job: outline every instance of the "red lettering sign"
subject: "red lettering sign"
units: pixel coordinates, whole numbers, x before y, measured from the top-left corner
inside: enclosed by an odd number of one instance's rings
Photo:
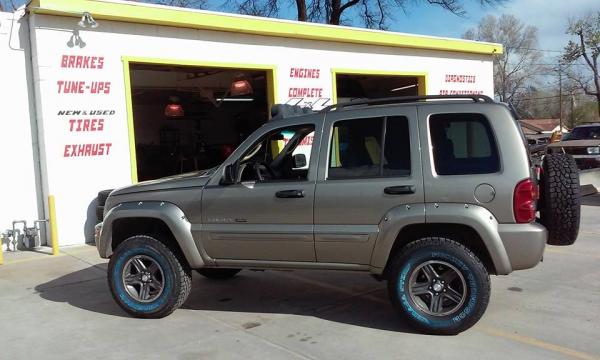
[[[103,131],[104,125],[104,119],[69,119],[69,132],[87,132],[89,131],[93,132],[98,131]]]
[[[70,55],[61,55],[61,67],[64,68],[90,69],[103,69],[104,63],[104,57],[98,56],[92,56]]]
[[[467,75],[463,74],[459,75],[455,74],[446,74],[445,77],[445,82],[448,83],[475,83],[476,81],[476,76],[474,75]]]
[[[320,69],[308,68],[291,68],[290,71],[290,78],[299,78],[316,79],[320,78]]]
[[[323,97],[323,88],[304,88],[290,87],[288,91],[288,97],[291,98],[299,97],[304,98],[318,98]]]
[[[97,143],[95,144],[67,144],[64,148],[63,157],[79,157],[102,156],[109,156],[110,150],[112,143]]]

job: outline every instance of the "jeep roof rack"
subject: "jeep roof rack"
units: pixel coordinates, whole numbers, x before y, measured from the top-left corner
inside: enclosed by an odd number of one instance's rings
[[[374,105],[391,104],[415,102],[429,100],[465,99],[471,100],[477,103],[479,102],[488,103],[496,103],[493,99],[485,95],[426,95],[424,96],[408,96],[398,97],[380,98],[345,102],[328,106],[322,109],[321,112],[337,111],[349,107],[363,105]]]

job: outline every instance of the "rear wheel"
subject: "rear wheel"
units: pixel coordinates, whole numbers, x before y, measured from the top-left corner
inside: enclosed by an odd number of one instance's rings
[[[239,273],[242,269],[220,268],[203,268],[199,269],[195,269],[198,273],[210,279],[219,280],[228,279],[233,277]]]
[[[541,222],[548,230],[548,238],[547,243],[551,245],[570,245],[574,243],[578,235],[580,220],[580,189],[578,169],[575,161],[572,156],[565,154],[548,154],[543,158],[540,186],[540,199],[539,206]]]
[[[108,269],[108,282],[114,299],[121,308],[133,316],[143,318],[160,318],[168,315],[181,306],[187,298],[191,289],[191,273],[185,263],[179,260],[175,254],[165,245],[159,241],[149,236],[133,236],[120,244],[110,259]]]
[[[473,326],[481,317],[486,310],[490,294],[490,280],[487,270],[481,262],[469,249],[454,241],[444,238],[424,238],[411,243],[401,250],[394,260],[388,282],[388,290],[392,303],[402,317],[420,331],[431,334],[457,334]]]

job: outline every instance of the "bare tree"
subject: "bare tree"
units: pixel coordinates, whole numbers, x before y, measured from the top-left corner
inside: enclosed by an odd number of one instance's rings
[[[541,52],[536,50],[538,42],[537,27],[527,26],[515,17],[511,15],[504,14],[497,18],[492,15],[485,16],[479,23],[477,28],[469,30],[462,36],[467,39],[482,41],[501,43],[504,48],[503,54],[499,54],[494,57],[494,80],[495,94],[501,102],[511,102],[518,107],[521,98],[526,97],[530,86],[534,85],[536,77],[540,74],[542,68],[538,64],[542,56]]]
[[[297,13],[297,20],[326,23],[336,25],[349,24],[356,24],[351,18],[361,19],[361,25],[371,28],[386,29],[388,20],[392,18],[390,14],[397,9],[405,11],[407,6],[413,3],[424,3],[441,7],[453,14],[463,17],[466,13],[462,2],[470,0],[345,0],[231,0],[237,7],[237,11],[244,14],[272,14],[268,16],[278,16],[281,7],[295,5]],[[502,3],[506,0],[473,0],[484,6]],[[352,16],[345,16],[353,11]],[[249,13],[247,9],[252,9]]]
[[[571,71],[567,72],[567,76],[574,81],[583,92],[587,95],[595,97],[597,104],[598,115],[600,116],[600,71],[598,61],[600,54],[600,10],[597,14],[588,16],[582,19],[571,21],[566,33],[575,37],[576,41],[570,41],[566,47],[563,56],[563,61],[568,64],[572,64],[580,61],[586,65],[591,75],[586,74],[582,71]]]

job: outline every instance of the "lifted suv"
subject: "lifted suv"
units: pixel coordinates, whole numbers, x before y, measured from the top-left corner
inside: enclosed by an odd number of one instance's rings
[[[401,316],[424,333],[455,334],[473,326],[483,314],[490,298],[490,274],[502,275],[533,267],[541,261],[546,243],[568,245],[576,240],[579,224],[579,185],[576,167],[570,155],[552,154],[545,156],[542,171],[532,167],[520,127],[507,107],[483,96],[459,97],[430,96],[363,101],[336,105],[317,113],[306,113],[290,108],[277,107],[274,118],[246,139],[222,165],[211,170],[141,183],[113,191],[105,202],[104,223],[97,225],[97,248],[102,258],[110,258],[108,273],[110,288],[117,303],[126,311],[138,317],[155,318],[167,316],[185,301],[190,291],[192,269],[209,278],[230,279],[242,269],[308,269],[361,271],[388,280],[389,297]],[[541,198],[538,202],[538,183],[542,184]],[[537,209],[541,214],[541,223],[536,222]]]

